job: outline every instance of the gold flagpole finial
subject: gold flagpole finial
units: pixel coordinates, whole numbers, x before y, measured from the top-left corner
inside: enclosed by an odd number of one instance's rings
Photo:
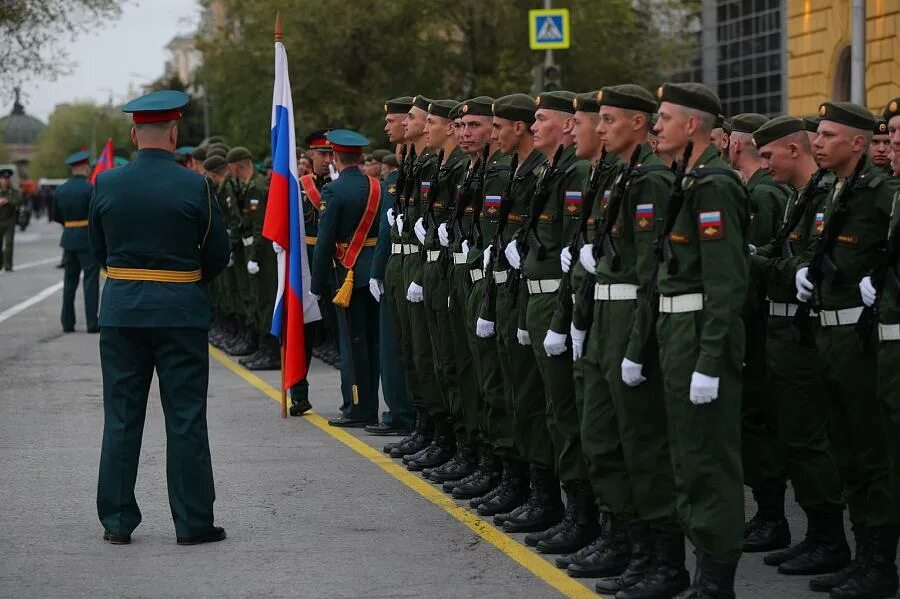
[[[275,41],[278,42],[282,41],[282,24],[281,20],[280,11],[277,11],[276,14],[274,34]]]

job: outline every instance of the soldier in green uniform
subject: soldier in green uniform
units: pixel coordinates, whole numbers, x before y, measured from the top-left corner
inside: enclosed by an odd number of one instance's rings
[[[896,504],[890,490],[886,445],[877,393],[877,356],[859,344],[855,328],[863,309],[857,282],[875,265],[886,245],[893,197],[899,183],[872,164],[866,155],[875,120],[865,107],[846,102],[822,103],[819,113],[821,119],[813,147],[820,167],[833,170],[836,178],[824,215],[824,227],[808,265],[796,270],[797,297],[819,311],[820,326],[816,337],[825,392],[819,403],[825,407],[834,453],[842,478],[856,545],[855,561],[839,572],[810,580],[811,589],[830,593],[833,598],[887,596],[897,591],[896,555],[898,532],[895,517]]]
[[[670,450],[676,484],[676,509],[684,531],[696,549],[698,568],[689,597],[733,597],[734,574],[743,546],[743,477],[740,452],[741,370],[744,348],[744,330],[739,316],[747,290],[748,270],[747,234],[750,218],[746,188],[709,142],[709,134],[722,107],[716,94],[702,84],[664,84],[659,90],[659,119],[656,126],[660,150],[680,156],[690,140],[695,144],[687,160],[680,211],[667,206],[663,257],[658,269],[659,313],[657,331],[664,384]]]
[[[0,172],[0,270],[13,271],[13,248],[17,214],[17,210],[24,200],[21,191],[12,186],[12,180],[13,170],[3,168]]]
[[[336,292],[333,301],[343,313],[339,315],[342,392],[341,416],[328,420],[331,426],[360,428],[377,421],[379,368],[378,361],[378,304],[370,294],[368,285],[379,224],[380,204],[384,195],[383,185],[377,179],[365,176],[359,168],[360,154],[369,141],[357,132],[338,129],[328,133],[327,138],[333,147],[334,161],[341,176],[322,190],[322,200],[326,207],[321,213],[312,269],[311,293],[320,297],[330,297],[332,291]]]
[[[743,372],[742,427],[742,448],[745,483],[752,491],[757,504],[757,512],[745,525],[744,552],[759,552],[780,549],[790,545],[790,533],[784,511],[786,483],[782,452],[778,442],[776,411],[766,369],[766,330],[768,315],[764,282],[751,271],[747,296],[742,314],[746,333],[746,345]],[[751,220],[749,242],[758,248],[772,241],[779,228],[787,197],[787,190],[773,181],[767,170],[762,167],[758,151],[752,142],[752,133],[769,119],[753,112],[733,116],[729,148],[730,162],[744,180],[750,195]]]
[[[525,515],[538,526],[545,528],[561,518],[562,508],[554,471],[555,466],[552,441],[546,423],[546,399],[542,381],[520,317],[524,315],[525,300],[517,294],[515,298],[509,289],[510,267],[504,255],[504,249],[525,220],[538,177],[546,160],[546,156],[535,148],[531,125],[535,122],[534,99],[525,94],[511,94],[497,99],[493,105],[492,140],[496,140],[501,152],[506,155],[517,154],[517,166],[501,198],[496,203],[485,200],[487,214],[500,216],[504,201],[509,208],[501,239],[496,234],[485,250],[483,264],[488,281],[485,287],[485,298],[476,323],[478,337],[486,338],[495,335],[502,373],[511,399],[516,455],[504,461],[500,483],[484,496],[473,498],[470,503],[482,516],[494,516],[494,522],[501,526],[511,516]],[[529,469],[534,473],[530,494],[527,486]],[[488,301],[492,293],[495,298],[494,306]]]
[[[87,226],[87,219],[93,187],[88,181],[90,171],[89,152],[85,150],[70,155],[65,162],[70,168],[72,176],[54,192],[52,213],[53,219],[64,226],[60,244],[63,249],[64,276],[63,301],[61,316],[61,323],[64,332],[74,332],[76,319],[74,303],[76,291],[83,271],[84,275],[84,285],[83,290],[87,330],[90,334],[99,332],[98,321],[99,267],[90,251]]]
[[[123,111],[133,113],[132,139],[138,147],[137,158],[126,166],[101,173],[96,181],[89,216],[90,247],[97,261],[107,269],[108,279],[104,287],[100,318],[100,353],[103,378],[104,426],[96,504],[107,542],[126,545],[142,518],[134,493],[149,388],[155,371],[166,421],[168,491],[178,544],[189,545],[224,540],[225,529],[214,525],[213,504],[215,497],[206,420],[206,409],[209,366],[207,332],[212,318],[204,285],[217,276],[228,262],[230,250],[225,226],[212,189],[203,177],[177,166],[174,156],[181,108],[189,102],[186,94],[168,90],[150,93],[123,106]]]
[[[204,169],[203,164],[205,162],[207,149],[206,146],[202,144],[192,149],[190,167],[194,172],[201,174]]]
[[[883,118],[877,118],[873,131],[873,135],[872,140],[867,150],[868,155],[873,164],[882,169],[890,175],[892,173],[891,164],[891,138],[889,133],[887,121]]]
[[[234,311],[234,293],[229,274],[227,267],[224,272],[207,286],[213,311],[213,323],[210,333],[210,341],[214,346],[219,347],[226,332],[233,329],[230,319]],[[231,181],[225,158],[218,155],[214,155],[197,167],[190,169],[206,175],[213,184],[219,208],[223,215],[228,213],[230,206],[229,189],[231,185]]]
[[[366,432],[376,435],[406,435],[412,431],[416,420],[416,406],[410,401],[414,396],[415,374],[407,364],[408,350],[403,341],[404,318],[398,313],[398,306],[405,310],[405,295],[395,298],[398,291],[396,283],[403,267],[394,256],[402,260],[402,247],[394,255],[392,240],[395,219],[394,210],[400,191],[397,187],[400,171],[395,168],[383,169],[384,179],[387,194],[382,202],[382,213],[379,218],[379,235],[373,259],[372,276],[369,282],[371,295],[379,302],[379,352],[382,392],[389,411],[382,415],[381,422],[366,427]],[[385,132],[389,141],[398,149],[404,141],[403,117],[411,109],[413,98],[407,96],[385,101]],[[392,286],[385,287],[387,265],[394,261],[392,271]],[[396,164],[396,156],[391,154],[382,158],[383,167],[392,159]]]
[[[772,445],[759,451],[783,451],[785,474],[791,479],[796,499],[807,516],[808,528],[805,540],[789,549],[767,555],[764,563],[778,567],[780,573],[801,575],[822,574],[840,569],[849,562],[849,550],[844,533],[842,487],[827,434],[827,421],[819,403],[824,392],[819,372],[819,358],[814,339],[817,320],[810,318],[803,325],[809,330],[801,331],[794,322],[799,308],[794,287],[795,272],[799,261],[809,259],[815,237],[822,232],[830,177],[818,171],[802,120],[786,116],[773,119],[754,132],[753,143],[758,149],[762,164],[776,182],[793,188],[779,231],[772,242],[756,249],[751,258],[751,275],[759,280],[768,301],[768,320],[766,338],[767,373],[772,398],[767,408],[775,412],[766,419],[776,423],[775,438],[766,441]]]

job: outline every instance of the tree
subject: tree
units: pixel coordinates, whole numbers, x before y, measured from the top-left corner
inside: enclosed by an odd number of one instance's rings
[[[50,116],[47,129],[40,134],[28,169],[32,178],[45,177],[57,178],[67,176],[68,170],[64,163],[65,158],[70,154],[83,148],[91,150],[93,154],[92,158],[96,159],[107,139],[112,139],[116,154],[127,157],[134,149],[130,137],[131,123],[124,114],[110,106],[102,106],[91,103],[60,104]]]
[[[66,42],[89,27],[95,27],[101,22],[118,16],[121,11],[118,0],[16,0],[2,0],[0,6],[0,61],[7,76],[0,78],[0,94],[5,95],[24,80],[38,76],[51,79],[67,72],[71,66],[67,61]]]

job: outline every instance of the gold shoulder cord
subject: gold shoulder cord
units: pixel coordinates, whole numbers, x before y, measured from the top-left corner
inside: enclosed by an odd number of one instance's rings
[[[205,245],[206,241],[211,228],[211,214],[212,194],[211,190],[209,186],[209,179],[206,177],[204,177],[205,186],[206,186],[208,205],[208,218],[207,227],[200,246],[201,250]]]

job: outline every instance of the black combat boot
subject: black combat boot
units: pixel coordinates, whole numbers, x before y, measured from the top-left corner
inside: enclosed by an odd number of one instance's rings
[[[469,438],[464,431],[457,430],[456,435],[456,453],[449,461],[438,467],[433,469],[428,473],[427,478],[433,482],[442,483],[449,481],[459,481],[473,472],[477,465],[477,451],[478,445],[477,440]]]
[[[486,494],[486,499],[477,505],[477,513],[482,516],[493,516],[498,513],[507,512],[524,503],[528,490],[528,470],[526,465],[521,462],[509,460],[504,462],[503,471],[500,484],[493,493]]]
[[[430,445],[424,450],[411,459],[403,458],[409,471],[421,471],[425,468],[434,468],[443,464],[451,459],[455,452],[455,443],[453,437],[452,426],[447,416],[435,418],[435,434]]]
[[[230,355],[230,351],[231,347],[239,342],[243,333],[243,326],[239,318],[235,317],[232,322],[232,325],[227,333],[223,338],[221,342],[220,349],[221,349]]]
[[[582,481],[570,481],[563,484],[567,499],[566,515],[563,520],[563,526],[553,534],[545,535],[536,545],[539,552],[545,554],[568,554],[574,552],[587,545],[599,535],[598,511],[595,505],[593,493],[589,483]],[[571,510],[570,505],[574,506]]]
[[[394,458],[398,458],[415,453],[428,446],[433,436],[433,422],[429,415],[424,411],[420,409],[417,412],[416,422],[412,433],[406,437],[395,443],[389,443],[384,446],[383,451]]]
[[[231,356],[246,356],[255,352],[257,348],[257,344],[255,335],[249,327],[242,326],[239,334],[235,343],[231,344],[226,350]]]
[[[831,590],[830,595],[831,599],[876,599],[893,597],[898,592],[898,576],[895,562],[896,558],[899,529],[895,526],[885,525],[869,528],[870,557],[865,567],[857,569],[847,581]]]
[[[753,490],[754,497],[757,503],[757,512],[750,521],[746,523],[743,545],[743,551],[748,553],[770,551],[784,548],[790,545],[791,537],[787,521],[784,515],[785,482],[781,480],[766,481]]]
[[[676,526],[666,528],[652,528],[653,555],[651,568],[642,574],[638,571],[633,583],[620,589],[615,595],[617,599],[658,599],[669,598],[691,586],[690,576],[685,567],[685,541],[683,533]],[[627,581],[628,569],[620,578],[623,583]],[[597,590],[600,591],[602,580],[597,585]]]
[[[737,563],[728,563],[715,560],[703,552],[695,551],[697,562],[697,570],[694,581],[688,589],[677,595],[675,599],[735,599],[734,580]]]
[[[469,499],[482,495],[495,486],[499,481],[501,473],[501,465],[500,461],[488,445],[482,444],[479,454],[479,460],[476,470],[466,477],[458,481],[449,481],[442,486],[444,490],[451,493],[455,499]]]
[[[597,550],[599,545],[606,542],[610,525],[610,512],[600,512],[598,523],[598,529],[599,533],[590,543],[573,553],[561,555],[555,558],[554,562],[557,567],[561,569],[565,569],[573,562],[579,561],[589,554]]]
[[[210,343],[217,348],[221,348],[226,341],[230,340],[234,332],[234,319],[231,317],[223,317],[221,320],[221,325],[214,335],[210,338]]]
[[[576,578],[598,578],[619,576],[629,564],[631,551],[627,536],[625,521],[620,516],[611,514],[608,521],[609,522],[607,531],[601,542],[594,545],[594,550],[571,562],[566,569],[569,576]]]
[[[531,477],[530,494],[522,509],[503,523],[504,531],[511,533],[533,532],[547,529],[562,520],[564,510],[561,498],[559,482],[555,474],[551,471],[538,468],[531,468]]]
[[[653,538],[651,528],[644,522],[637,520],[632,520],[627,523],[627,535],[631,550],[629,563],[625,570],[619,576],[604,578],[598,581],[595,586],[598,593],[606,593],[613,594],[623,589],[633,586],[653,571]]]
[[[257,348],[253,353],[238,359],[238,363],[250,369],[250,364],[259,360],[265,356],[267,352],[267,349],[265,341],[265,335],[260,335],[256,344]]]
[[[281,347],[277,338],[265,332],[261,337],[260,342],[261,351],[259,357],[255,360],[249,361],[244,365],[250,370],[279,370],[281,367],[281,358],[280,351]]]
[[[854,525],[853,529],[855,540],[855,557],[847,566],[833,573],[811,579],[808,587],[815,592],[829,592],[833,589],[841,586],[857,574],[857,572],[866,570],[869,565],[871,546],[869,528],[863,525]]]
[[[832,510],[830,511],[811,511],[807,513],[808,524],[807,535],[801,543],[785,550],[766,555],[763,561],[769,565],[777,565],[779,574],[790,575],[818,575],[836,572],[851,563],[850,552],[844,531],[842,510]]]

